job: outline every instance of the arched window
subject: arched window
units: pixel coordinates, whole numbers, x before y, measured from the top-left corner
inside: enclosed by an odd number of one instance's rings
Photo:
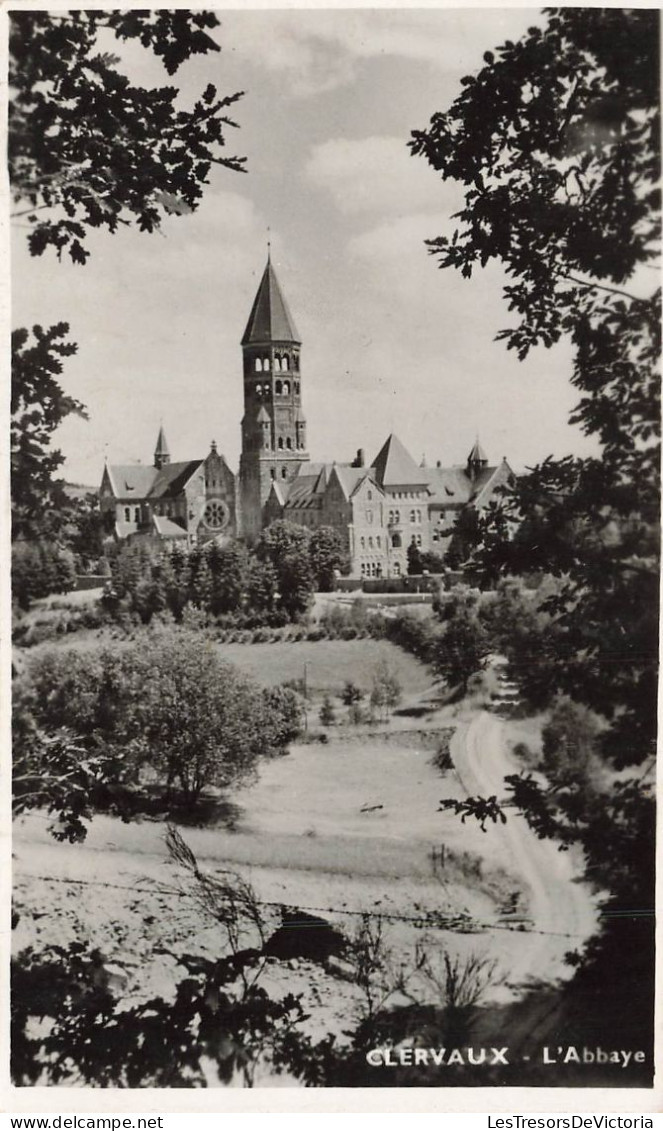
[[[277,395],[281,395],[282,391],[282,383],[280,380],[276,380],[275,385],[275,394]]]
[[[401,568],[400,563],[396,562],[393,567],[394,576],[399,577],[401,576]]]
[[[286,441],[286,446],[288,450],[292,450],[292,442],[290,437],[288,437]]]
[[[140,508],[136,506],[134,514],[134,521],[139,524],[140,518]]]
[[[290,385],[289,381],[284,381],[283,384],[283,394],[285,395],[289,395],[290,393]]]
[[[400,534],[394,534],[392,537],[392,548],[401,548],[401,538]]]
[[[400,523],[400,512],[399,510],[395,510],[394,515],[394,519],[395,523]]]
[[[381,538],[380,536],[376,536],[376,544],[378,549],[382,548],[381,547]]]
[[[416,543],[418,547],[422,547],[422,537],[419,533],[416,537]]]
[[[286,356],[284,356],[281,361],[281,364],[282,370],[287,372],[289,369],[289,358]]]
[[[372,536],[369,536],[368,539],[368,547],[371,549],[373,549],[373,540]]]
[[[421,524],[422,518],[421,514],[421,510],[417,509],[416,513],[417,517],[417,523]]]
[[[269,372],[270,368],[270,360],[268,357],[263,359],[263,369],[265,372]]]
[[[300,383],[299,381],[295,381],[295,392],[298,396],[300,392]]]
[[[255,371],[258,372],[262,372],[262,362],[260,358],[256,358],[255,361]]]
[[[281,476],[284,481],[287,477],[287,470],[284,466],[281,470]]]
[[[371,490],[368,490],[367,493],[367,497],[368,501],[372,501],[373,495]]]
[[[258,398],[261,398],[263,388],[261,383],[257,383],[255,389],[256,394]]]
[[[274,371],[276,372],[280,372],[281,370],[281,360],[279,356],[274,357]]]
[[[131,519],[131,511],[129,507],[125,507],[124,511],[125,517],[125,521],[130,523]]]
[[[270,470],[270,476],[272,480],[276,480],[276,472],[274,468],[273,468],[271,469]]]
[[[281,450],[283,449],[283,438],[279,436],[278,441],[278,449]]]
[[[413,508],[410,513],[410,522],[415,524],[416,520],[416,512]]]

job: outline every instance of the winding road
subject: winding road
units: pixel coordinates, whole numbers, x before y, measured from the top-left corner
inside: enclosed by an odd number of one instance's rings
[[[519,968],[510,970],[510,981],[526,981],[533,977],[551,980],[561,976],[568,977],[570,970],[564,963],[564,953],[580,947],[596,929],[598,918],[595,895],[582,879],[582,855],[575,850],[561,852],[555,842],[538,838],[523,817],[508,811],[506,824],[498,824],[486,830],[488,856],[494,846],[496,858],[501,862],[508,856],[508,869],[523,881],[529,895],[530,943],[519,960]],[[468,795],[504,797],[504,776],[523,769],[507,750],[507,723],[494,715],[481,710],[458,728],[451,745],[451,752],[457,774]]]

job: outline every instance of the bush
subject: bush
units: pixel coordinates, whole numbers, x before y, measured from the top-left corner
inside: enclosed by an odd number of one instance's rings
[[[34,600],[55,593],[61,593],[74,589],[76,584],[75,561],[72,553],[45,542],[15,542],[12,547],[12,588],[13,596],[21,609],[27,610]]]
[[[137,783],[145,769],[155,773],[161,782],[176,789],[185,803],[194,803],[206,788],[227,786],[250,774],[259,754],[284,745],[301,731],[301,711],[296,695],[284,688],[264,692],[220,659],[205,640],[183,630],[162,629],[125,648],[101,648],[83,655],[72,651],[54,650],[39,656],[29,669],[29,699],[36,723],[47,732],[67,726],[90,751],[108,750],[119,755]]]

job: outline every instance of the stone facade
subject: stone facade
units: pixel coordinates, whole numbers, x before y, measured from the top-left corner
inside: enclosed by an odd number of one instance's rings
[[[328,525],[339,532],[352,562],[351,575],[357,577],[398,577],[407,574],[409,546],[442,554],[448,549],[459,515],[468,507],[481,512],[514,475],[506,460],[491,467],[477,439],[463,467],[418,466],[396,435],[389,436],[369,467],[361,450],[351,463],[313,464],[307,451],[301,364],[301,341],[269,257],[242,340],[244,408],[239,476],[235,476],[213,441],[207,458],[172,464],[163,428],[159,432],[152,465],[105,466],[100,491],[101,509],[114,514],[117,539],[180,540],[190,544],[241,538],[252,544],[267,524],[281,518],[313,529]]]

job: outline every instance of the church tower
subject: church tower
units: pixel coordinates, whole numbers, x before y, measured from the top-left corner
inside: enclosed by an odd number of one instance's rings
[[[243,352],[244,408],[240,465],[241,532],[249,542],[257,539],[263,524],[263,509],[274,483],[285,489],[295,476],[301,464],[309,459],[306,449],[306,423],[302,409],[300,355],[301,341],[279,284],[269,255],[241,343]]]

